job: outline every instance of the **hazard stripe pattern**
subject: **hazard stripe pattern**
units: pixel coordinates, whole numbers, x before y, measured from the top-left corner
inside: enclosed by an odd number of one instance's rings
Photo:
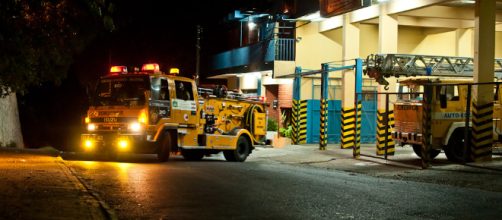
[[[392,109],[388,113],[384,110],[378,110],[377,115],[377,132],[376,136],[377,140],[377,150],[376,154],[379,155],[385,155],[385,146],[387,146],[387,155],[394,155],[395,151],[395,146],[394,142],[392,138],[392,130],[394,126],[394,114]],[[386,128],[387,124],[385,120],[386,115],[388,115],[388,128],[386,133]],[[386,139],[387,136],[387,141]]]
[[[431,127],[432,129],[431,123],[432,117],[431,113],[432,93],[432,86],[428,85],[427,85],[425,86],[424,87],[423,102],[422,121],[422,135],[423,133],[422,142],[422,168],[426,168],[429,167],[429,154],[423,152],[429,152],[430,147],[431,143]]]
[[[328,127],[328,103],[327,99],[323,99],[321,100],[320,117],[320,150],[326,150],[327,145]]]
[[[354,131],[356,119],[356,109],[353,107],[343,107],[341,117],[341,148],[343,149],[354,148],[354,141],[355,135]],[[358,103],[357,132],[357,143],[354,154],[359,154],[360,152],[359,148],[360,144],[360,140],[361,134],[360,136],[361,124],[361,111],[362,107],[361,103]]]
[[[306,143],[307,129],[307,101],[305,100],[293,100],[292,122],[292,140],[293,144],[302,144]]]
[[[471,150],[471,159],[475,161],[481,161],[490,160],[492,156],[493,132],[493,103],[479,105],[473,102],[472,109],[472,127]]]

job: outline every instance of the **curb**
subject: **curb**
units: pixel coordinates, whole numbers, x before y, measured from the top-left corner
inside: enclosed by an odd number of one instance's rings
[[[0,153],[8,153],[25,154],[42,155],[56,157],[60,156],[62,153],[62,151],[57,150],[53,148],[31,149],[33,148],[16,148],[0,147]]]

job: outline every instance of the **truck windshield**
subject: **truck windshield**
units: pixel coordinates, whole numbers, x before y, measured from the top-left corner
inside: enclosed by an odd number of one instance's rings
[[[145,101],[145,90],[149,88],[148,81],[149,81],[147,77],[132,77],[128,77],[112,78],[106,78],[100,80],[97,86],[96,92],[94,96],[93,105],[96,106],[118,105],[129,106],[131,107],[144,105]]]

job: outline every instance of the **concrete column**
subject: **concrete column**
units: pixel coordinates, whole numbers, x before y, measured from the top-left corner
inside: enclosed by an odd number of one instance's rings
[[[466,57],[472,57],[473,55],[472,31],[470,29],[460,28],[458,29],[457,29],[455,33],[456,37],[455,48],[455,56]]]
[[[354,24],[350,23],[350,18],[348,14],[345,14],[343,19],[342,48],[342,59],[344,60],[343,65],[354,65],[355,63],[354,59],[359,58],[359,53],[360,35],[359,24]],[[343,91],[342,106],[345,108],[350,107],[354,107],[355,95],[354,97],[355,89],[355,70],[345,70],[342,75],[343,83]]]
[[[481,1],[476,1],[475,6],[474,53],[474,83],[493,82],[494,78],[495,38],[495,18],[496,0],[483,0]],[[472,95],[473,109],[473,115],[472,119],[473,123],[472,134],[471,157],[475,161],[491,159],[492,147],[492,133],[493,125],[492,121],[493,117],[490,113],[493,109],[493,85],[485,85],[483,86],[474,86]]]
[[[387,14],[387,7],[388,3],[380,3],[379,30],[378,49],[378,53],[387,54],[398,53],[398,25],[397,16]],[[389,78],[389,90],[385,90],[383,86],[379,86],[378,91],[381,92],[396,92],[396,80],[393,78]],[[378,109],[385,109],[385,101],[382,95],[378,100]],[[394,96],[390,96],[389,99],[392,102],[397,98]]]

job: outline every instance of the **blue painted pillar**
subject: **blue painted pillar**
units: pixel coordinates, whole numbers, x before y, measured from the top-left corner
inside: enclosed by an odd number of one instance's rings
[[[362,114],[361,115],[362,107],[362,81],[363,83],[362,74],[362,59],[358,58],[355,61],[355,93],[356,93],[354,98],[355,114],[354,138],[353,157],[355,158],[359,158],[360,156],[360,144],[361,126],[360,121],[363,121],[359,118]]]
[[[301,74],[302,70],[301,67],[296,67],[295,70],[295,75],[293,83],[293,88],[292,119],[292,136],[291,136],[293,145],[294,144],[300,144],[300,122],[301,124],[300,115],[300,111],[301,85]]]
[[[328,95],[328,85],[329,65],[325,63],[323,65],[322,63],[321,84],[321,93],[320,124],[320,144],[319,149],[322,150],[326,150],[327,145],[328,123],[328,101],[327,103]]]

